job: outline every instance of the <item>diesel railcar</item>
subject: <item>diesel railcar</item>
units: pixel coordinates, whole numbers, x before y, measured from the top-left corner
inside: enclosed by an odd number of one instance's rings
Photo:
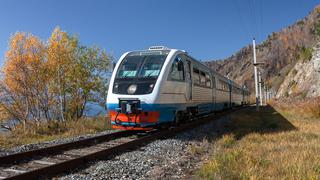
[[[107,99],[107,106],[111,120],[112,127],[116,129],[137,130],[149,130],[160,126],[174,123],[179,124],[182,120],[186,120],[192,117],[214,112],[240,105],[247,104],[249,100],[249,91],[231,80],[216,72],[200,62],[196,60],[183,50],[174,49],[170,49],[160,46],[155,46],[145,50],[128,52],[122,55],[117,63],[111,76]]]

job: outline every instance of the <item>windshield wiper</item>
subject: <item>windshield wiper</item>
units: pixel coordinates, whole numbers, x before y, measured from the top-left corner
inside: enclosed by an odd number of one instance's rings
[[[153,77],[155,76],[150,76],[154,73],[152,72],[148,74],[144,77],[149,78]]]
[[[127,73],[126,71],[126,75],[125,73],[121,78],[127,78],[131,72],[129,71]]]

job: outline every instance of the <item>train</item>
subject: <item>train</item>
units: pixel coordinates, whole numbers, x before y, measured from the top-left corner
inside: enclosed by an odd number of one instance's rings
[[[112,128],[124,130],[140,130],[145,131],[155,129],[160,127],[176,125],[203,115],[220,111],[249,103],[250,91],[244,86],[239,85],[233,81],[215,71],[199,61],[190,56],[186,51],[177,49],[170,49],[163,46],[152,46],[146,50],[132,51],[124,53],[116,63],[110,80],[106,103]]]

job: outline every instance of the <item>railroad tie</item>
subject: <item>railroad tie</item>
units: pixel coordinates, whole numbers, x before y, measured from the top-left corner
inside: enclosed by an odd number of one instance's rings
[[[44,165],[53,165],[57,163],[45,161],[38,160],[37,160],[33,161],[33,162]]]
[[[17,173],[21,174],[19,173],[25,173],[28,171],[14,169],[9,168],[7,169],[3,169],[3,171],[10,172]]]

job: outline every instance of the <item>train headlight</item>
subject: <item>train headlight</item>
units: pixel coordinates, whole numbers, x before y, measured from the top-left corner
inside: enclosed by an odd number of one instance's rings
[[[115,83],[113,87],[113,91],[114,93],[118,93],[119,84],[117,83]]]
[[[115,89],[118,89],[118,86],[120,85],[116,84],[114,86]]]
[[[127,90],[128,94],[134,94],[135,93],[137,89],[137,85],[135,84],[133,84],[129,86]]]

